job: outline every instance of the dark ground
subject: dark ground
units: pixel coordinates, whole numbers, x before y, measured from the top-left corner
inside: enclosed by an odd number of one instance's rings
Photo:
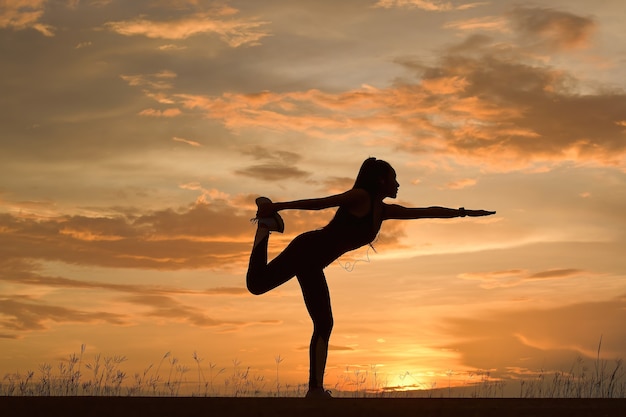
[[[338,398],[327,400],[310,400],[298,398],[253,398],[131,397],[0,397],[0,412],[3,416],[17,417],[58,416],[62,417],[139,416],[162,417],[223,416],[276,417],[325,417],[330,416],[353,417],[382,416],[402,417],[406,416],[433,417],[489,417],[493,416],[530,417],[592,417],[626,417],[626,399],[463,399],[357,398]]]

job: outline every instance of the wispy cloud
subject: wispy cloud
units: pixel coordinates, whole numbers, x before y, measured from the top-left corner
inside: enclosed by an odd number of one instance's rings
[[[486,16],[482,17],[474,18],[463,20],[458,20],[446,23],[443,28],[448,28],[467,31],[481,30],[482,31],[492,31],[504,33],[510,32],[509,24],[509,20],[502,16]]]
[[[123,325],[127,323],[128,316],[123,314],[104,312],[93,312],[51,305],[38,301],[13,295],[9,298],[5,297],[0,297],[0,315],[3,316],[0,320],[0,328],[11,331],[25,331],[44,330],[50,327],[47,323],[91,323],[104,322],[117,325]]]
[[[446,183],[445,188],[450,189],[455,189],[453,190],[469,187],[476,185],[477,181],[476,179],[468,178],[464,179],[462,179],[453,181]]]
[[[459,2],[428,0],[379,0],[374,7],[387,8],[415,8],[427,11],[440,12],[462,10],[466,10],[488,4],[488,2]]]
[[[487,316],[475,318],[451,318],[446,320],[447,330],[457,338],[458,342],[444,347],[457,350],[464,365],[474,369],[497,369],[497,376],[503,376],[508,368],[510,372],[525,370],[563,371],[570,369],[576,358],[583,357],[594,359],[597,354],[598,341],[602,335],[611,335],[603,338],[603,356],[610,358],[625,349],[626,333],[623,324],[623,312],[626,307],[626,297],[622,296],[611,300],[583,303],[578,303],[550,308],[492,312]],[[545,369],[546,364],[550,364],[551,369]]]
[[[526,270],[516,269],[471,273],[467,273],[459,274],[459,278],[467,280],[477,281],[481,282],[481,287],[487,289],[510,287],[521,285],[525,282],[535,280],[566,279],[576,277],[586,273],[592,275],[591,273],[583,270],[572,268],[562,268],[560,269],[551,269],[532,273]]]
[[[544,46],[548,46],[552,49],[570,49],[583,48],[589,46],[591,36],[595,33],[596,27],[596,22],[590,17],[580,16],[572,13],[549,8],[531,7],[518,7],[508,14],[509,17],[520,35],[525,36]]]
[[[338,94],[323,93],[315,90],[298,93],[264,93],[267,99],[262,101],[243,94],[225,94],[219,97],[181,95],[177,97],[185,108],[203,110],[207,117],[220,120],[229,128],[240,129],[252,127],[301,132],[309,136],[336,139],[375,137],[383,132],[396,136],[398,148],[410,153],[438,153],[456,157],[464,163],[485,165],[502,170],[515,170],[542,163],[549,164],[567,161],[590,162],[607,166],[621,166],[626,155],[622,129],[616,122],[625,118],[626,94],[618,91],[599,91],[594,94],[581,95],[572,84],[572,77],[561,71],[499,55],[495,44],[474,57],[470,49],[443,57],[437,66],[426,67],[411,61],[400,62],[406,67],[421,72],[421,81],[380,89],[369,87]]]
[[[249,322],[236,321],[215,319],[209,316],[202,310],[183,303],[171,297],[163,295],[149,295],[135,295],[123,298],[122,301],[133,304],[148,307],[148,311],[142,314],[147,317],[160,318],[169,321],[173,321],[187,323],[201,327],[212,327],[225,325],[234,326],[241,326],[249,324]]]
[[[0,261],[0,281],[10,283],[31,286],[54,288],[93,290],[101,290],[139,295],[157,295],[162,296],[185,295],[210,295],[215,296],[224,295],[233,296],[247,294],[247,290],[243,287],[219,287],[202,290],[192,290],[180,287],[130,284],[116,284],[91,280],[86,281],[56,276],[47,276],[39,274],[39,266],[31,261],[27,262],[19,259]]]
[[[198,142],[187,139],[182,138],[178,137],[173,137],[172,140],[177,142],[184,143],[185,143],[193,147],[201,147],[202,145]]]
[[[194,11],[190,14],[165,21],[147,18],[143,16],[128,20],[112,21],[104,24],[105,28],[124,36],[144,36],[150,38],[173,40],[181,40],[203,34],[216,35],[224,42],[233,47],[258,45],[264,37],[269,36],[269,32],[264,28],[269,23],[252,18],[236,18],[231,16],[237,13],[235,9],[225,6],[221,6],[207,12],[203,11]]]
[[[235,171],[236,174],[271,181],[278,181],[290,178],[304,178],[310,174],[297,167],[296,163],[302,158],[296,153],[278,150],[269,149],[262,146],[256,145],[242,150],[242,154],[249,156],[258,161],[262,161],[262,163],[254,165]]]
[[[53,260],[76,264],[140,268],[171,269],[209,267],[224,267],[243,261],[243,253],[248,252],[251,213],[242,208],[230,206],[223,200],[212,202],[202,202],[177,211],[172,209],[143,214],[139,212],[132,215],[128,213],[114,217],[61,216],[44,219],[23,218],[9,214],[0,214],[0,229],[6,231],[0,235],[1,246],[11,249],[4,253],[9,258],[31,258]]]
[[[85,309],[62,307],[53,304],[42,296],[37,297],[18,295],[26,290],[32,294],[46,294],[45,289],[54,289],[92,291],[95,306],[98,300],[103,295],[103,291],[111,293],[115,297],[117,292],[125,295],[116,299],[116,303],[122,302],[150,308],[142,315],[152,317],[157,317],[167,320],[184,322],[203,327],[224,325],[237,327],[250,324],[249,322],[244,322],[211,318],[201,309],[177,299],[181,296],[211,297],[226,296],[240,296],[249,293],[245,287],[218,287],[201,290],[192,290],[180,287],[132,284],[120,284],[42,275],[36,262],[17,259],[0,261],[0,283],[11,284],[0,298],[0,322],[0,330],[5,330],[7,338],[15,338],[25,331],[39,331],[49,329],[48,324],[53,322],[58,324],[71,323],[92,323],[100,321],[116,325],[127,325],[137,320],[136,313],[128,314],[105,311],[92,311]]]
[[[122,76],[119,76],[131,86],[142,87],[158,90],[169,89],[173,88],[173,84],[168,81],[177,77],[177,74],[171,71],[164,70],[156,73],[148,74],[120,75]]]
[[[622,167],[626,158],[622,121],[626,119],[626,93],[602,87],[583,94],[574,74],[546,65],[544,61],[529,58],[530,50],[544,51],[547,45],[565,52],[588,41],[595,24],[589,18],[538,8],[518,8],[507,15],[514,35],[508,44],[482,34],[475,34],[444,51],[437,62],[429,64],[407,58],[397,58],[396,63],[417,74],[416,81],[404,80],[386,88],[367,87],[334,93],[313,89],[304,91],[243,93],[228,92],[217,96],[182,93],[163,94],[163,81],[144,76],[127,77],[128,84],[146,87],[146,94],[179,106],[183,111],[200,112],[208,118],[221,121],[226,127],[235,131],[260,128],[282,132],[297,132],[313,138],[365,141],[393,137],[396,148],[405,152],[453,157],[459,163],[506,171],[542,166],[544,170],[564,162],[588,163],[612,167]],[[277,179],[304,175],[298,170],[272,160],[271,166],[260,164],[238,173],[268,179]]]
[[[448,22],[443,27],[462,31],[483,32],[498,32],[502,34],[515,35],[517,44],[522,47],[553,51],[559,51],[584,48],[589,46],[597,27],[596,21],[591,17],[580,16],[572,13],[549,8],[533,7],[517,7],[504,15],[486,16]]]
[[[45,11],[45,7],[49,0],[7,0],[0,3],[0,28],[5,28],[17,30],[33,29],[48,37],[54,36],[55,27],[42,23],[41,19]]]

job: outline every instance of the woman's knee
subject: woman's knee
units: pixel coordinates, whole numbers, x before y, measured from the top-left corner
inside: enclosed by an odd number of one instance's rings
[[[246,285],[249,292],[254,295],[260,295],[266,292],[267,292],[267,290],[262,284],[261,286],[260,280],[256,279],[249,273],[248,274],[246,280]]]
[[[314,322],[314,328],[317,333],[325,340],[329,340],[333,328],[334,322],[332,315],[328,317]]]
[[[254,295],[261,295],[265,293],[266,291],[263,290],[263,289],[248,285],[247,288],[250,293]]]

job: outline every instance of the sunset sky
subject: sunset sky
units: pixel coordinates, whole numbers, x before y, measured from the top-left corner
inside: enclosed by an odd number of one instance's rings
[[[254,234],[254,199],[261,194],[278,201],[324,196],[350,189],[362,160],[370,156],[386,160],[395,167],[400,185],[398,204],[496,210],[495,217],[385,222],[374,247],[349,253],[326,269],[335,317],[326,381],[331,387],[347,369],[377,370],[387,385],[431,386],[450,379],[462,385],[476,369],[509,381],[544,371],[568,371],[579,357],[591,368],[601,338],[603,359],[626,358],[626,175],[626,10],[622,0],[481,1],[389,0],[303,1],[105,0],[0,0],[0,374],[37,369],[41,363],[57,363],[86,345],[85,362],[97,355],[126,355],[125,371],[130,375],[160,361],[167,352],[193,369],[195,351],[205,367],[230,368],[236,360],[273,384],[279,354],[281,383],[306,383],[311,325],[296,280],[260,297],[245,290],[245,272]],[[324,226],[334,211],[284,213],[286,233],[271,235],[271,257],[300,232]]]

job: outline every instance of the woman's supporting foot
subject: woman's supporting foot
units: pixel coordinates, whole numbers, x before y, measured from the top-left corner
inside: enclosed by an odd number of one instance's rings
[[[328,390],[324,390],[324,388],[310,388],[307,393],[305,397],[305,398],[320,399],[328,399],[333,398],[330,391]]]

